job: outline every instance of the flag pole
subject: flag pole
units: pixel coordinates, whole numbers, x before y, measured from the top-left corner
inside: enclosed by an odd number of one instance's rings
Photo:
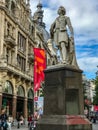
[[[34,54],[34,113],[37,109],[37,104],[38,106],[37,102],[38,98],[37,92],[40,88],[41,86],[41,82],[44,81],[44,72],[43,71],[46,67],[46,59],[45,50],[40,48],[33,48]]]

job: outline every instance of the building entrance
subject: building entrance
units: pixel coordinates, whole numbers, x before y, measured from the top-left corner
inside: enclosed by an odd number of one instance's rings
[[[33,100],[28,99],[28,115],[31,114],[33,114],[33,110],[34,108],[33,104]]]
[[[15,116],[20,115],[24,115],[24,98],[21,97],[17,97],[17,105],[16,110],[17,112],[16,113],[17,115]]]
[[[8,94],[3,94],[2,102],[2,106],[6,108],[7,115],[12,115],[12,95]]]

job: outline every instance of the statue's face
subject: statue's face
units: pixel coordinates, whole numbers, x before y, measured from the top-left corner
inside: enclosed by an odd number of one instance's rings
[[[65,15],[65,8],[63,7],[59,7],[58,12],[59,16],[61,14]]]
[[[62,12],[61,7],[58,9],[58,13],[59,15],[63,13]]]

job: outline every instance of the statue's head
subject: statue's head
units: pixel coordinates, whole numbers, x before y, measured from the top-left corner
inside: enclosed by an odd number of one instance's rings
[[[60,15],[61,14],[65,15],[66,13],[66,11],[64,7],[62,6],[60,6],[58,10],[58,14]]]

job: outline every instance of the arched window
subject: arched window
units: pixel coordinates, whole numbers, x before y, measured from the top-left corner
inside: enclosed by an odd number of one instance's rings
[[[13,94],[13,87],[11,82],[10,81],[6,81],[5,84],[4,88],[3,86],[3,91],[4,93]]]
[[[32,89],[29,89],[28,94],[28,98],[33,99],[34,97],[34,95]]]
[[[24,97],[25,95],[23,86],[19,86],[18,88],[17,95],[18,96]]]

